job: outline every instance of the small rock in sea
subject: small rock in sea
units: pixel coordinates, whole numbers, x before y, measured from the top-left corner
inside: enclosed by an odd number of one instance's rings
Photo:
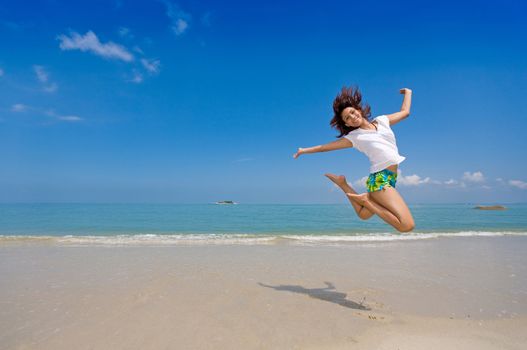
[[[499,205],[495,205],[493,206],[478,206],[474,207],[474,209],[485,210],[503,210],[507,209],[506,207]]]

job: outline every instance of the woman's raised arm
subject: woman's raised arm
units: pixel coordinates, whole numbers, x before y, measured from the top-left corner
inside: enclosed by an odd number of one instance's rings
[[[402,88],[404,89],[400,89],[400,93],[405,95],[404,96],[404,97],[400,112],[398,112],[388,115],[387,116],[389,120],[391,125],[395,124],[404,119],[410,115],[411,100],[412,94],[412,90],[411,90],[407,88]]]
[[[305,154],[311,153],[326,152],[341,149],[353,147],[353,145],[351,141],[343,137],[335,141],[322,145],[306,148],[298,148],[298,150],[293,156],[296,160],[300,155]]]

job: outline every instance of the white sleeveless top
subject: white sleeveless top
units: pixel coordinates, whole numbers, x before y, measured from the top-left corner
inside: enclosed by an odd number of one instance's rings
[[[375,117],[374,121],[377,120],[377,130],[366,130],[359,128],[348,133],[345,137],[353,143],[353,147],[368,156],[371,165],[370,168],[370,173],[374,173],[384,169],[389,166],[394,164],[398,164],[405,160],[404,156],[399,155],[394,133],[390,127],[389,118],[385,115]]]

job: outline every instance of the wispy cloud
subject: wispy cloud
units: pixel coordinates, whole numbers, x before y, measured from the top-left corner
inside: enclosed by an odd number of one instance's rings
[[[66,115],[58,114],[53,110],[48,110],[44,113],[47,115],[59,121],[70,122],[79,122],[84,120],[84,119],[78,116],[74,115]]]
[[[38,107],[35,107],[19,103],[11,106],[11,112],[18,113],[26,112],[30,111],[38,115],[44,115],[50,117],[55,121],[72,122],[79,122],[85,120],[77,115],[66,115],[57,113],[52,109],[46,109]]]
[[[131,33],[131,29],[127,27],[119,27],[118,32],[119,36],[123,37],[121,38],[133,39],[134,37],[135,36]]]
[[[141,60],[140,60],[142,64],[147,71],[152,74],[156,74],[159,72],[160,68],[160,60],[142,58]]]
[[[125,81],[137,84],[142,83],[144,79],[145,72],[151,75],[155,75],[160,72],[161,64],[160,60],[143,57],[137,60],[132,51],[142,57],[144,54],[143,50],[136,45],[130,50],[125,46],[109,41],[105,43],[101,43],[97,36],[92,31],[88,31],[84,36],[76,32],[71,32],[69,36],[63,34],[57,37],[60,42],[60,48],[63,50],[79,50],[85,52],[90,52],[103,58],[112,59],[123,61],[131,64],[132,72],[127,76],[125,76]],[[131,30],[126,27],[120,27],[118,32],[120,36],[132,39]],[[49,89],[53,88],[53,84],[48,86]]]
[[[459,181],[452,179],[450,179],[446,181],[445,180],[444,184],[449,185],[456,185],[460,182]]]
[[[144,52],[140,47],[136,45],[136,46],[133,47],[132,50],[142,55],[144,55]]]
[[[527,182],[526,182],[519,180],[509,180],[509,185],[522,189],[527,189]]]
[[[483,173],[478,171],[478,172],[471,173],[469,172],[464,172],[463,178],[462,179],[466,181],[478,183],[483,182],[485,181]]]
[[[144,79],[142,74],[138,71],[134,69],[132,72],[132,77],[127,81],[138,84],[143,82]]]
[[[11,109],[10,110],[17,113],[27,111],[29,107],[26,105],[22,104],[18,103],[20,104],[16,104],[12,105]]]
[[[64,121],[73,122],[78,122],[83,120],[83,119],[77,116],[73,115],[67,115],[63,116],[57,116],[57,119]]]
[[[37,79],[43,86],[43,90],[46,92],[54,92],[57,90],[58,86],[55,82],[50,82],[49,78],[49,74],[43,66],[38,65],[34,65],[33,68],[36,75]]]
[[[34,65],[33,67],[38,80],[43,83],[47,83],[48,81],[49,76],[47,72],[45,71],[44,67],[38,65]]]
[[[466,183],[460,180],[456,180],[451,178],[451,179],[445,181],[444,180],[442,184],[446,186],[448,188],[457,188],[455,187],[462,188],[466,188]]]
[[[179,36],[186,32],[189,27],[189,24],[191,20],[192,16],[188,13],[182,10],[178,5],[167,0],[163,1],[167,9],[166,14],[170,18],[171,22],[171,28],[175,35]]]
[[[4,71],[1,67],[0,69],[0,76],[1,78],[4,74]]]
[[[180,35],[184,33],[187,30],[188,26],[188,21],[180,18],[175,21],[175,24],[172,28],[176,35]]]
[[[126,62],[130,62],[134,60],[133,54],[125,47],[110,41],[106,43],[102,43],[95,34],[94,32],[88,31],[84,36],[76,32],[71,32],[69,36],[63,34],[58,36],[57,40],[60,40],[60,46],[61,50],[79,50],[83,52],[90,52],[104,58],[121,60]]]

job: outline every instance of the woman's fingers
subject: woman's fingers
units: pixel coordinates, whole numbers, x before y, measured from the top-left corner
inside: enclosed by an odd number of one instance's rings
[[[299,147],[297,151],[293,156],[295,159],[299,157],[301,154],[302,149],[300,148]]]

